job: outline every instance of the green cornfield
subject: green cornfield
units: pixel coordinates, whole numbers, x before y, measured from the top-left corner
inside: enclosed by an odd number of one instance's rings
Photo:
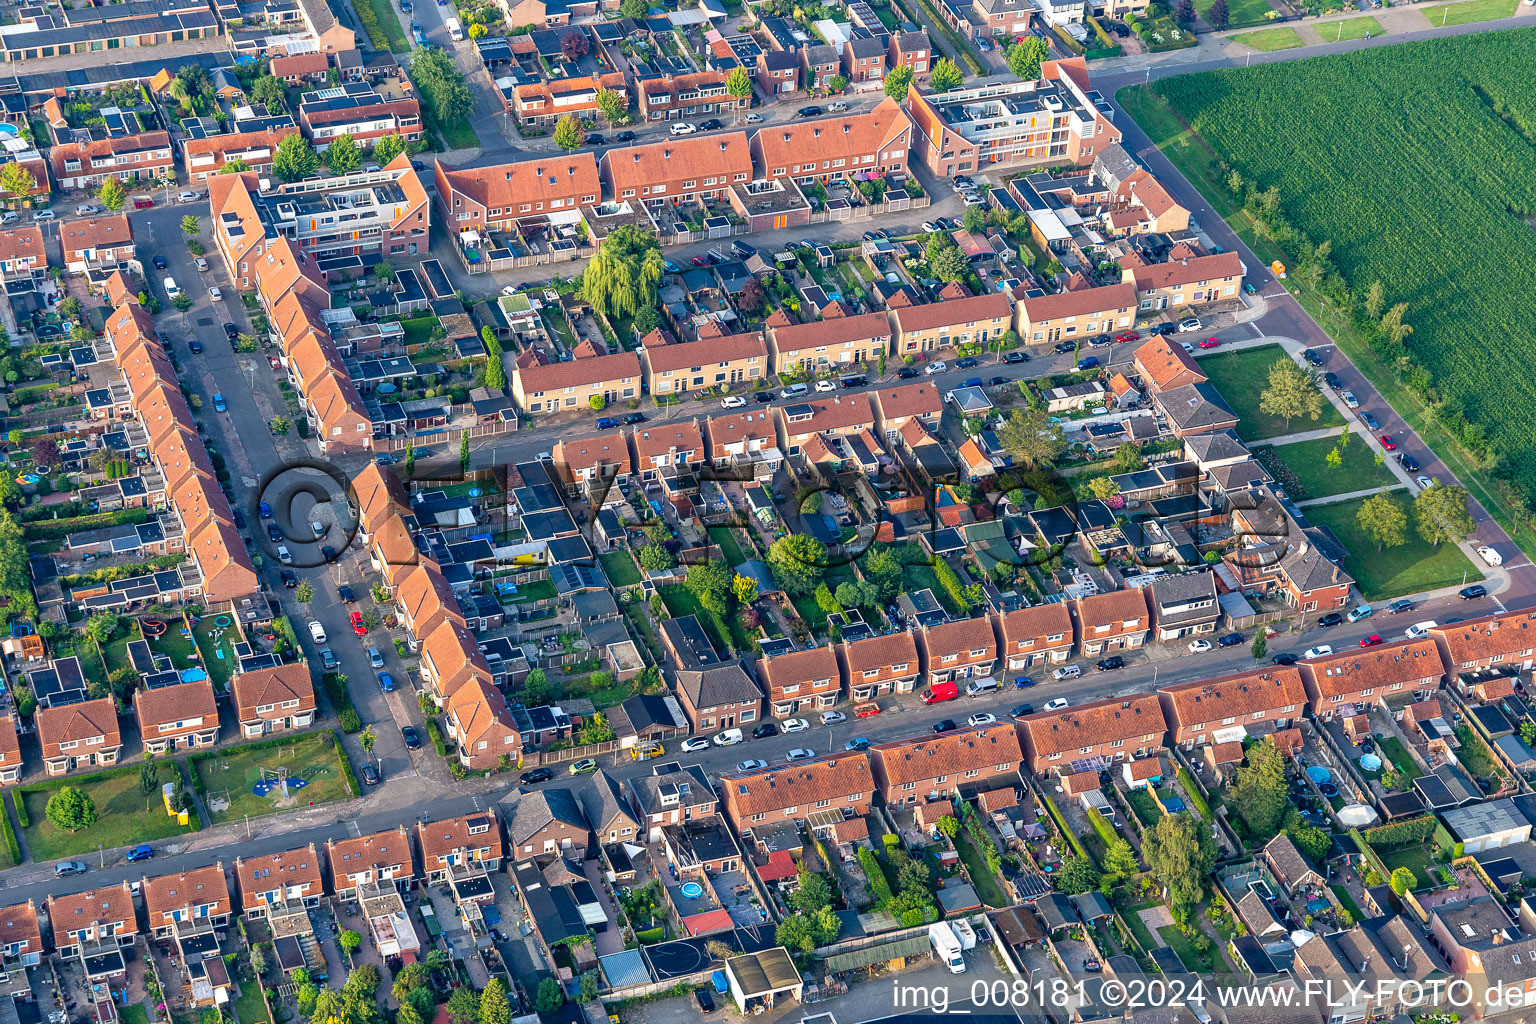
[[[1506,467],[1531,491],[1536,486],[1536,328],[1536,75],[1536,30],[1518,29],[1385,47],[1348,54],[1169,78],[1153,86],[1219,157],[1262,188],[1279,187],[1285,219],[1314,241],[1331,240],[1333,261],[1357,294],[1379,279],[1390,304],[1407,301],[1408,348],[1431,373],[1440,395],[1482,427]]]

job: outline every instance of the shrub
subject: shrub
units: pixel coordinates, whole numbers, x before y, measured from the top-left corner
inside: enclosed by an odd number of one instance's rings
[[[1114,829],[1096,808],[1088,808],[1086,813],[1088,820],[1107,847],[1119,837]]]
[[[5,803],[0,800],[0,826],[3,830],[4,841],[10,858],[14,865],[20,865],[22,858],[19,843],[10,821],[9,814],[5,812]]]
[[[24,829],[30,827],[30,823],[25,802],[22,791],[19,790],[14,792],[14,804],[18,823]]]
[[[435,717],[429,717],[426,721],[426,728],[430,739],[437,753],[441,756],[447,757],[448,750]]]
[[[1068,826],[1061,813],[1050,796],[1046,795],[1044,799],[1046,805],[1061,834],[1077,855],[1087,860],[1091,860],[1083,846]]]
[[[361,731],[362,725],[358,712],[352,707],[348,707],[341,710],[338,714],[338,724],[344,733],[351,735]]]
[[[1212,820],[1212,815],[1205,799],[1196,781],[1187,768],[1178,766],[1177,777],[1188,799],[1200,816],[1206,820]]]
[[[351,796],[358,796],[361,791],[358,781],[350,761],[342,750],[338,749],[338,761],[344,781]]]
[[[858,851],[859,864],[865,873],[871,894],[876,907],[882,909],[890,902],[893,896],[881,865],[875,855],[869,848],[861,846]]]
[[[1427,840],[1434,834],[1437,821],[1432,815],[1379,826],[1364,831],[1363,836],[1372,847],[1396,847],[1422,843]]]

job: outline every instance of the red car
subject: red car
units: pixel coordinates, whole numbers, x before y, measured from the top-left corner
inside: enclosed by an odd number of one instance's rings
[[[1379,645],[1383,642],[1381,636],[1377,635],[1371,635],[1360,640],[1359,645],[1362,649]]]
[[[708,260],[702,256],[695,256],[691,261],[694,266],[699,267],[703,267],[708,265]]]
[[[1114,340],[1118,343],[1126,343],[1139,340],[1139,333],[1132,331],[1127,331],[1116,335]]]
[[[364,624],[362,613],[358,611],[352,611],[350,614],[350,620],[354,633],[359,636],[365,636],[368,632],[368,627]]]
[[[1220,343],[1219,339],[1215,337],[1210,337],[1199,343],[1199,347],[1203,349],[1208,349],[1218,347]]]
[[[1383,447],[1387,451],[1394,451],[1397,447],[1391,435],[1382,434],[1379,439]]]

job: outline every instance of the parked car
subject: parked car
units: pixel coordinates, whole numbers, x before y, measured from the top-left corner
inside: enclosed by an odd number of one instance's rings
[[[960,359],[955,364],[957,369],[971,369],[978,365],[978,361],[973,357],[966,356]]]
[[[1344,616],[1340,613],[1336,612],[1330,612],[1320,617],[1317,622],[1318,627],[1329,628],[1342,624],[1345,620]]]
[[[153,266],[157,269],[162,270],[167,269],[167,263],[162,255],[156,254],[153,259]]]
[[[212,397],[212,404],[216,412],[223,412],[227,411],[227,405],[221,393],[215,393]]]
[[[1378,438],[1384,450],[1390,452],[1395,451],[1397,446],[1390,434],[1383,434]]]
[[[752,758],[754,759],[746,759],[738,763],[736,767],[736,771],[745,772],[763,769],[768,767],[768,762],[765,760]]]
[[[970,377],[963,382],[962,387],[971,388],[979,388],[983,387],[983,380],[979,377]]]
[[[1488,565],[1497,567],[1502,565],[1502,556],[1497,550],[1490,546],[1486,545],[1481,545],[1476,548],[1476,552],[1481,559]]]
[[[292,564],[292,555],[289,549],[285,545],[279,544],[276,549],[276,554],[281,564]]]
[[[421,748],[422,744],[418,730],[412,725],[406,725],[401,728],[402,738],[408,750],[416,750]]]
[[[1048,712],[1053,712],[1062,710],[1070,706],[1070,702],[1064,698],[1056,698],[1044,704],[1041,711]]]
[[[519,780],[522,784],[529,785],[545,782],[554,778],[554,771],[547,767],[538,767],[520,774]]]
[[[1029,357],[1028,353],[1021,351],[1011,351],[1004,354],[1004,362],[1010,364],[1021,364],[1029,361]]]
[[[1414,457],[1400,451],[1397,455],[1398,460],[1405,472],[1412,473],[1416,473],[1420,470],[1420,465]]]
[[[1374,432],[1380,429],[1379,423],[1371,413],[1363,411],[1360,415],[1361,422],[1370,430]]]
[[[1303,352],[1303,357],[1306,362],[1314,366],[1321,366],[1323,361],[1321,355],[1314,350],[1309,348]]]
[[[1373,634],[1361,639],[1358,643],[1359,648],[1367,648],[1379,645],[1383,642],[1380,635]]]
[[[1122,668],[1125,664],[1124,658],[1118,654],[1100,659],[1096,663],[1096,670],[1101,671],[1108,671]]]
[[[1421,489],[1427,489],[1438,484],[1437,478],[1425,475],[1416,476],[1416,482]]]
[[[1079,360],[1076,368],[1080,371],[1100,367],[1100,360],[1095,356],[1090,355]]]
[[[1241,632],[1234,632],[1222,636],[1217,642],[1219,647],[1230,647],[1240,645],[1246,641],[1246,637]]]
[[[140,844],[128,850],[125,856],[126,861],[130,863],[135,863],[150,860],[154,854],[153,848],[148,844]]]
[[[745,739],[741,730],[736,728],[728,729],[716,734],[712,739],[713,744],[720,747],[726,747],[738,744]]]
[[[1081,667],[1077,665],[1067,665],[1053,671],[1052,678],[1057,681],[1080,677],[1082,673]]]
[[[380,649],[376,646],[368,646],[367,653],[371,667],[376,669],[384,667],[384,659]]]
[[[1409,599],[1396,599],[1387,606],[1389,612],[1395,614],[1411,610],[1414,606],[1414,602]]]
[[[692,737],[683,741],[679,748],[684,752],[697,752],[708,749],[710,742],[706,737]]]
[[[777,735],[778,731],[777,725],[772,722],[764,722],[753,729],[752,734],[752,739],[759,739],[771,737]]]
[[[1359,403],[1352,391],[1345,390],[1340,393],[1341,399],[1345,402],[1346,406],[1351,409],[1358,409]]]
[[[1189,318],[1180,322],[1177,327],[1178,333],[1193,333],[1203,330],[1203,323],[1197,318]]]
[[[1030,677],[1026,676],[1019,676],[1014,678],[1014,686],[1019,689],[1030,688],[1036,685],[1034,680]]]
[[[785,734],[792,734],[809,730],[810,725],[809,721],[803,718],[791,718],[784,721],[781,726],[782,730]]]
[[[1194,639],[1188,645],[1188,651],[1191,653],[1201,653],[1209,651],[1213,649],[1213,645],[1210,640],[1204,639]]]
[[[1125,331],[1116,335],[1114,340],[1118,343],[1127,343],[1140,340],[1140,334],[1134,331]]]
[[[188,344],[189,350],[195,354],[201,353],[205,350],[203,345],[198,339],[191,339]]]
[[[1065,354],[1074,352],[1077,348],[1077,342],[1073,341],[1064,341],[1059,343],[1054,347],[1054,351],[1059,354]]]
[[[897,375],[899,379],[912,379],[918,377],[920,372],[915,367],[903,366],[898,371]]]
[[[365,636],[368,632],[368,626],[364,623],[362,612],[355,610],[349,614],[349,620],[355,636]]]
[[[822,725],[829,727],[833,725],[840,724],[846,721],[846,715],[842,712],[836,710],[823,712],[820,719]]]
[[[713,131],[723,129],[723,123],[718,119],[714,118],[710,118],[699,123],[699,128],[704,131]]]
[[[321,658],[323,668],[329,671],[337,668],[339,663],[331,649],[327,648],[322,648],[319,653]]]
[[[377,678],[379,685],[381,691],[386,693],[393,692],[395,688],[395,683],[390,673],[385,672],[378,674]]]
[[[1462,600],[1472,600],[1481,598],[1487,596],[1488,592],[1485,586],[1481,584],[1476,584],[1464,588],[1459,591],[1459,595]]]
[[[196,192],[188,191],[181,191],[176,198],[178,203],[187,203],[196,201],[199,197]]]
[[[955,730],[957,727],[955,722],[950,719],[944,719],[935,723],[932,727],[932,732],[937,734]]]
[[[1291,666],[1295,664],[1298,659],[1294,653],[1282,652],[1274,655],[1271,659],[1272,664],[1280,666]]]
[[[1330,655],[1333,653],[1333,648],[1329,645],[1325,644],[1321,644],[1310,648],[1304,652],[1302,657],[1306,659],[1312,659]]]
[[[1341,381],[1337,374],[1331,371],[1324,373],[1324,381],[1326,385],[1334,390],[1340,390],[1341,386]]]
[[[362,776],[362,781],[367,785],[377,785],[381,780],[381,776],[375,764],[371,761],[367,761],[361,766],[359,774]]]
[[[583,144],[587,146],[600,146],[606,144],[606,138],[600,133],[595,132],[586,134],[583,140]]]
[[[163,287],[168,298],[175,299],[180,293],[180,289],[173,277],[168,276],[163,279]]]
[[[845,750],[850,752],[868,749],[872,744],[870,739],[865,736],[860,736],[851,739],[845,742]]]
[[[211,299],[217,301],[221,299],[222,295],[221,291],[217,285],[209,286],[209,294]]]
[[[56,220],[56,215],[54,211],[50,209],[44,209],[33,213],[32,218],[34,222],[49,222]]]
[[[947,363],[943,360],[937,360],[927,364],[924,371],[927,375],[934,375],[945,372],[948,368]]]
[[[62,878],[84,873],[88,871],[88,867],[84,862],[78,861],[64,861],[57,863],[54,867],[55,877]]]
[[[355,602],[355,596],[350,586],[346,584],[342,584],[338,586],[338,595],[343,603],[348,604]]]
[[[284,537],[279,527],[274,522],[268,522],[266,526],[266,532],[269,540],[275,543],[279,543],[283,541]]]
[[[1220,340],[1215,337],[1209,337],[1198,344],[1200,349],[1209,349],[1217,347],[1220,345]]]
[[[1346,617],[1348,622],[1352,624],[1363,620],[1372,616],[1374,611],[1369,604],[1362,604],[1351,610]]]
[[[786,757],[789,762],[793,762],[810,759],[815,757],[815,751],[808,748],[792,748],[787,752]]]
[[[636,412],[632,412],[622,416],[622,422],[626,425],[637,425],[646,421],[646,417],[644,413]]]
[[[980,712],[969,716],[967,721],[968,727],[980,727],[994,724],[997,720],[996,714],[988,712]]]
[[[676,122],[670,126],[669,131],[674,136],[681,136],[690,135],[698,132],[698,127],[690,123],[684,122]]]
[[[590,773],[596,770],[598,765],[595,759],[587,758],[576,761],[569,766],[568,771],[569,775],[581,775]]]
[[[1011,709],[1010,716],[1015,718],[1029,715],[1034,713],[1034,706],[1030,703],[1022,703]]]
[[[596,422],[596,429],[601,430],[610,430],[615,429],[620,425],[617,419],[605,416],[599,418]]]
[[[620,143],[626,143],[634,141],[636,137],[634,131],[625,130],[615,134],[615,142]]]
[[[824,379],[815,381],[814,390],[819,393],[824,393],[831,392],[836,390],[836,385],[833,381]]]

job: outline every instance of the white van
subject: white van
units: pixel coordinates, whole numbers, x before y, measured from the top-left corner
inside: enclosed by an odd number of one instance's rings
[[[455,41],[460,41],[464,38],[461,24],[457,18],[449,17],[444,20],[444,24],[448,31],[451,39]]]
[[[1483,544],[1476,549],[1478,555],[1490,566],[1500,566],[1502,563],[1502,556],[1493,548]]]
[[[722,731],[713,737],[714,744],[721,747],[726,747],[738,744],[743,741],[744,737],[742,730],[735,728]]]
[[[163,285],[165,291],[168,297],[172,299],[176,298],[180,293],[179,287],[173,277],[168,276],[164,278]]]
[[[318,644],[326,643],[327,637],[323,627],[317,620],[308,620],[307,625],[310,634],[313,640]]]
[[[1436,620],[1426,620],[1414,624],[1405,631],[1405,637],[1410,640],[1414,640],[1421,639],[1426,636],[1429,630],[1437,626]]]
[[[1000,688],[996,678],[988,677],[973,682],[966,687],[966,697],[977,697],[997,692]]]
[[[806,396],[809,392],[809,388],[807,384],[803,383],[795,383],[784,388],[781,392],[781,398],[785,399],[789,399]]]

